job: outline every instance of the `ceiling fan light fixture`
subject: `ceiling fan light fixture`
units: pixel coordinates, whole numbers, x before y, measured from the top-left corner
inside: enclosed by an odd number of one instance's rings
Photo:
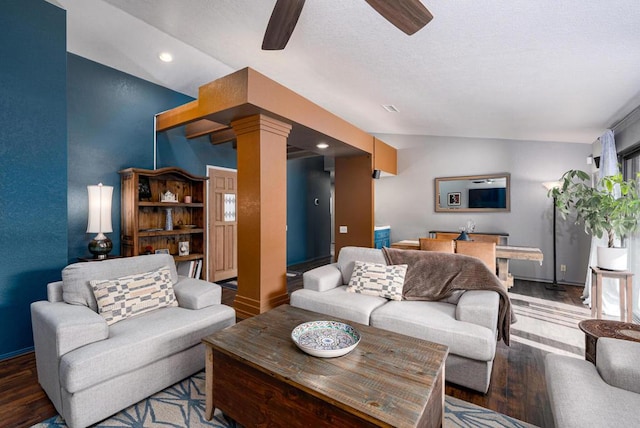
[[[398,113],[400,111],[394,105],[390,104],[383,104],[382,107],[388,112],[394,113]]]

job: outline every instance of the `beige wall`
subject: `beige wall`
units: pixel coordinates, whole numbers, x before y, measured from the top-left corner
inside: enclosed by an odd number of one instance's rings
[[[593,148],[588,144],[580,144],[418,136],[380,135],[381,139],[398,148],[398,176],[375,179],[375,225],[391,225],[391,241],[426,236],[427,230],[456,230],[470,219],[476,222],[476,232],[509,232],[509,242],[514,245],[538,247],[544,252],[545,260],[542,266],[534,262],[516,261],[511,263],[511,271],[516,277],[546,280],[552,279],[552,203],[541,183],[559,178],[566,170],[574,168],[589,170],[585,160]],[[511,173],[511,213],[435,213],[434,208],[434,177],[499,173]],[[581,227],[574,226],[572,221],[563,221],[559,217],[557,251],[558,279],[562,279],[559,264],[567,264],[566,281],[584,284],[590,240]]]

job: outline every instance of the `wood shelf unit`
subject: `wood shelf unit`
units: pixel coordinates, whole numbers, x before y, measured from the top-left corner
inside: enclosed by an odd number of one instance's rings
[[[154,250],[167,249],[173,255],[176,262],[202,260],[202,278],[207,278],[206,261],[207,244],[206,239],[206,177],[196,176],[176,167],[168,167],[155,170],[129,168],[119,171],[121,178],[121,255],[127,257],[144,254],[148,246]],[[167,190],[176,195],[178,202],[161,202],[161,197]],[[180,242],[189,241],[189,254],[180,257],[178,247]],[[173,230],[165,230],[167,209],[171,209],[173,221]],[[184,196],[191,196],[192,202],[184,203]],[[180,225],[195,225],[191,228],[180,228]]]

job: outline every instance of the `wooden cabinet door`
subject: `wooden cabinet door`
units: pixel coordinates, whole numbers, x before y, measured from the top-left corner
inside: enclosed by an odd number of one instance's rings
[[[209,228],[208,251],[208,258],[209,280],[214,282],[237,277],[237,212],[236,208],[237,192],[237,172],[234,170],[209,167],[208,172],[209,179],[208,184],[209,188],[208,197],[208,222]]]

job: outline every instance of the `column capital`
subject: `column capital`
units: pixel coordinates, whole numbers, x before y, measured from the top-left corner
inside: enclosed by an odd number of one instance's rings
[[[292,128],[292,125],[262,114],[257,114],[232,121],[230,124],[237,136],[254,132],[264,131],[279,135],[287,139]]]

